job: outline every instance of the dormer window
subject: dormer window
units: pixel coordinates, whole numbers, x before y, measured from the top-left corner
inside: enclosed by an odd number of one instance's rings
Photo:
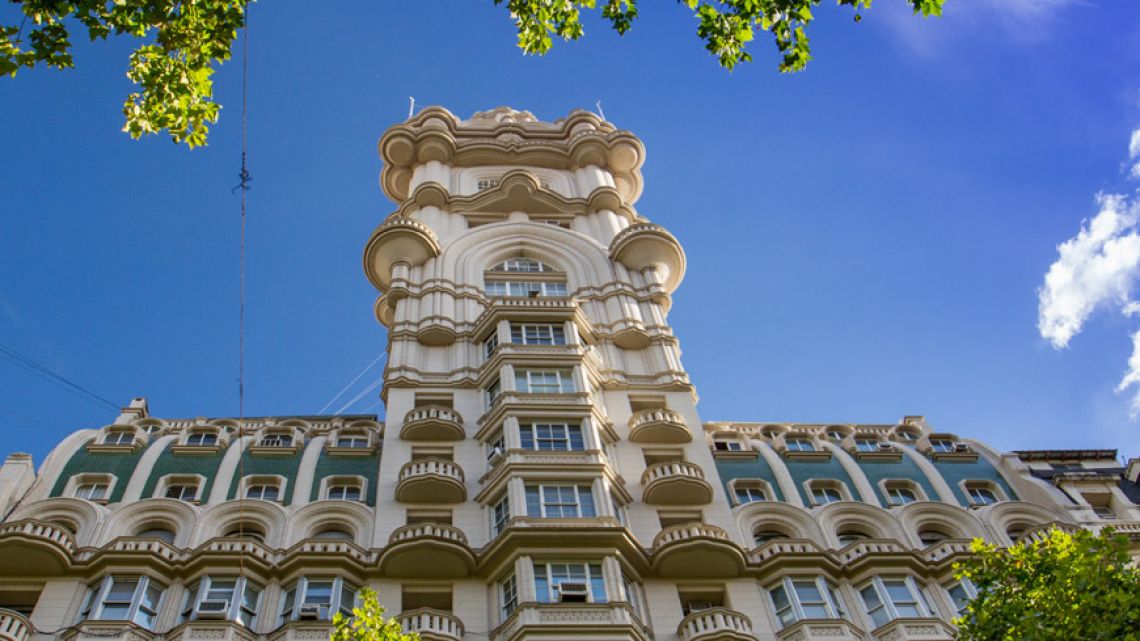
[[[737,504],[742,505],[754,502],[764,502],[769,500],[766,490],[758,484],[754,483],[736,483],[734,486],[734,493]]]
[[[186,445],[191,446],[211,447],[217,445],[218,441],[218,436],[216,432],[210,431],[198,431],[187,434],[186,441]]]
[[[260,447],[283,448],[288,448],[293,446],[293,438],[291,434],[277,433],[270,433],[262,436],[258,444]]]
[[[94,502],[105,503],[109,501],[116,484],[116,477],[110,474],[85,473],[72,476],[68,481],[65,494],[77,498]]]
[[[368,436],[363,434],[345,434],[337,437],[336,446],[340,448],[349,448],[362,449],[370,447],[370,440]]]
[[[334,477],[326,478],[321,482],[324,487],[324,496],[326,500],[362,501],[364,494],[364,481],[362,478],[353,476],[346,476],[342,477]]]
[[[134,444],[135,438],[135,434],[133,430],[113,430],[106,433],[102,441],[102,445],[119,446],[130,446]]]
[[[939,438],[939,439],[930,439],[930,446],[932,451],[938,453],[951,453],[955,451],[956,443],[955,441],[949,439]]]
[[[248,487],[244,498],[271,501],[277,501],[279,497],[279,487],[275,484],[253,484]]]
[[[824,505],[841,501],[850,500],[845,487],[843,483],[837,480],[825,479],[812,481],[808,484],[810,497],[813,505],[817,506]]]
[[[198,496],[198,485],[189,483],[175,483],[167,485],[164,493],[164,497],[178,500],[189,501],[195,501]]]
[[[817,450],[814,444],[810,439],[799,437],[797,438],[790,438],[786,439],[785,444],[786,450],[790,452],[813,452]]]
[[[972,506],[979,507],[991,505],[998,502],[1000,499],[997,493],[988,482],[971,482],[966,484],[965,488]]]
[[[485,178],[477,180],[476,186],[477,191],[483,191],[494,188],[498,186],[500,181],[496,178]]]
[[[94,501],[106,500],[109,494],[109,483],[101,482],[80,483],[76,488],[75,493],[76,498]]]
[[[860,452],[875,452],[879,450],[880,441],[876,439],[864,438],[855,439],[856,450]]]

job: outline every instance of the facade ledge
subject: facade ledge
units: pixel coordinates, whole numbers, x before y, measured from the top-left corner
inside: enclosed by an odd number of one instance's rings
[[[461,529],[450,525],[431,523],[421,523],[402,526],[395,530],[390,537],[388,546],[380,556],[380,567],[385,576],[396,576],[414,578],[461,578],[469,575],[476,567],[476,559],[468,545],[467,538]]]
[[[647,467],[642,476],[643,494],[642,500],[646,503],[660,505],[707,504],[711,502],[713,497],[712,488],[705,479],[703,470],[696,464],[684,461],[673,461],[654,464]]]
[[[101,443],[96,440],[89,442],[86,446],[86,451],[94,453],[106,453],[129,454],[138,450],[142,445],[137,439],[130,444],[114,445]]]
[[[610,603],[562,603],[558,604],[532,603],[521,604],[505,622],[491,632],[489,641],[515,641],[521,639],[566,639],[568,634],[574,637],[586,635],[591,639],[605,640],[652,641],[652,633],[639,619],[628,604],[620,602]]]
[[[751,621],[746,615],[723,607],[714,607],[693,612],[684,618],[678,628],[677,634],[684,641],[757,641],[753,633]]]
[[[692,441],[692,432],[683,417],[679,412],[664,408],[642,410],[634,413],[629,420],[629,441],[637,443],[687,443]]]
[[[220,442],[212,446],[204,445],[195,445],[177,444],[169,446],[169,450],[172,454],[180,456],[204,456],[215,455],[222,451],[224,444]]]
[[[238,623],[231,621],[219,621],[191,620],[177,626],[164,635],[166,641],[191,641],[203,639],[208,639],[212,641],[256,641],[261,637]]]
[[[872,634],[876,641],[953,641],[956,636],[954,629],[940,619],[932,618],[900,618],[892,621],[874,630]]]
[[[603,450],[566,451],[542,451],[513,449],[508,451],[492,465],[491,469],[478,480],[482,487],[476,499],[480,500],[486,498],[488,494],[497,492],[502,481],[515,473],[522,471],[545,472],[560,472],[577,476],[592,476],[605,475],[615,482],[616,489],[624,500],[630,498],[624,491],[624,481],[614,470]]]
[[[285,624],[276,630],[266,635],[266,641],[328,641],[334,628],[329,621],[292,621]]]
[[[480,426],[491,424],[498,424],[507,413],[521,411],[538,409],[544,411],[563,411],[583,413],[590,413],[595,411],[588,392],[578,392],[562,394],[541,394],[525,393],[514,391],[504,391],[495,400],[491,407],[476,423]]]
[[[338,447],[333,445],[329,445],[324,449],[330,456],[347,457],[365,457],[372,456],[378,449],[376,445],[371,445],[367,447]]]
[[[785,458],[791,460],[797,460],[820,461],[830,460],[832,456],[832,452],[828,450],[800,451],[790,451],[782,448],[777,450]]]
[[[776,634],[781,641],[861,641],[865,638],[862,631],[847,621],[840,619],[804,619],[785,627]]]
[[[457,617],[450,613],[430,608],[421,608],[400,613],[396,618],[402,626],[404,633],[418,633],[421,639],[425,641],[459,641],[464,635],[464,628],[462,623]]]
[[[66,629],[58,637],[64,641],[154,641],[156,634],[130,621],[96,621],[88,620]]]
[[[33,629],[30,623],[25,616],[10,610],[0,608],[0,641],[25,641]]]
[[[926,453],[931,459],[939,461],[962,462],[972,462],[977,461],[979,456],[977,452],[972,449],[968,451],[938,452],[933,451]]]

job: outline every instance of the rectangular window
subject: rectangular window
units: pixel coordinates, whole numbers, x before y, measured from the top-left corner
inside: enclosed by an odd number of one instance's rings
[[[742,443],[735,441],[717,440],[719,441],[714,441],[714,451],[743,451]]]
[[[183,483],[176,483],[167,486],[164,495],[167,498],[186,501],[193,501],[197,499],[198,489],[197,484]]]
[[[511,328],[512,343],[528,345],[566,345],[566,339],[563,325],[554,324],[518,324],[512,323]]]
[[[485,391],[485,395],[488,408],[489,407],[493,406],[501,394],[501,383],[499,379],[497,379],[489,385]]]
[[[502,281],[494,281],[490,280],[485,283],[485,295],[493,297],[535,297],[539,296],[550,297],[564,297],[568,295],[568,289],[565,282]]]
[[[107,497],[109,489],[109,484],[105,483],[84,483],[77,486],[75,493],[76,498],[94,501],[105,500]]]
[[[134,431],[111,431],[104,436],[103,443],[105,445],[132,445],[134,442]]]
[[[197,432],[187,435],[186,444],[192,446],[213,446],[217,444],[217,434],[206,432]]]
[[[575,389],[570,370],[520,370],[518,376],[519,387],[520,391],[526,393],[547,394],[573,393]]]
[[[785,577],[782,581],[769,589],[769,595],[777,618],[783,628],[802,619],[831,619],[843,617],[843,612],[829,584],[821,577]]]
[[[154,624],[165,587],[147,577],[123,577],[107,577],[91,588],[91,595],[82,612],[82,617],[96,620],[131,621],[147,629],[152,629]]]
[[[931,611],[922,599],[920,589],[911,577],[875,577],[859,589],[868,615],[877,628],[892,620],[899,618],[932,616]]]
[[[498,346],[498,337],[497,333],[492,333],[488,339],[483,344],[485,358],[489,360],[493,355]]]
[[[505,437],[501,431],[495,435],[493,440],[487,443],[486,448],[486,456],[489,463],[494,464],[496,458],[504,455],[506,451]]]
[[[370,444],[368,436],[355,435],[357,436],[339,436],[335,445],[340,448],[358,448],[363,449],[368,448]]]
[[[497,536],[506,526],[510,518],[510,506],[509,495],[505,493],[491,508],[492,528],[492,536]]]
[[[628,526],[628,525],[625,507],[621,505],[616,496],[611,494],[610,499],[613,512],[619,523],[624,526]]]
[[[520,426],[520,439],[522,448],[544,451],[581,451],[585,449],[583,434],[580,426],[562,423],[536,423]]]
[[[589,485],[532,485],[526,487],[527,511],[529,517],[538,518],[580,518],[597,516],[592,491]]]
[[[328,500],[361,501],[362,491],[360,485],[348,484],[331,485],[328,489]]]
[[[735,495],[738,504],[744,504],[754,502],[762,502],[767,500],[767,496],[765,492],[762,488],[753,486],[737,486],[735,489]]]
[[[274,484],[253,484],[248,487],[246,493],[246,498],[270,501],[277,501],[279,496],[279,487]]]
[[[511,574],[499,584],[499,592],[500,614],[501,620],[507,620],[517,607],[518,603],[518,597],[516,580],[515,575]]]
[[[291,447],[293,443],[292,436],[284,434],[270,434],[260,437],[259,446],[264,447],[278,447],[282,448]]]
[[[551,563],[547,564],[534,564],[537,601],[548,603],[582,601],[601,603],[607,601],[605,586],[600,564],[564,563]]]
[[[968,580],[964,580],[950,586],[947,590],[955,607],[956,615],[960,617],[965,615],[969,604],[977,594],[976,587]]]
[[[303,578],[295,584],[287,588],[283,596],[279,625],[291,620],[330,620],[335,612],[341,612],[351,617],[351,610],[355,604],[356,588],[339,578]]]
[[[258,606],[262,588],[246,579],[237,577],[204,577],[200,582],[193,585],[188,590],[181,615],[181,621],[203,618],[233,620],[250,629],[256,627]],[[235,599],[235,594],[241,594],[241,599]]]

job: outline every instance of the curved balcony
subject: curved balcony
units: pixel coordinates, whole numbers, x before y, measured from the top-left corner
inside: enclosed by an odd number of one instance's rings
[[[664,528],[654,539],[653,563],[658,575],[665,577],[694,577],[725,578],[738,576],[745,569],[747,562],[743,551],[735,544],[724,530],[716,526],[700,523],[690,523]]]
[[[23,520],[0,524],[0,575],[17,576],[27,574],[54,574],[62,572],[70,566],[72,557],[77,547],[70,532],[59,526],[46,522],[34,520]]]
[[[639,410],[629,419],[629,441],[637,443],[689,443],[692,439],[692,434],[681,414],[673,410],[662,408]]]
[[[865,638],[862,632],[847,621],[840,619],[803,619],[787,626],[778,631],[777,635],[780,641],[861,641]]]
[[[427,405],[412,409],[405,415],[403,425],[400,431],[400,437],[405,440],[446,441],[462,440],[465,436],[462,416],[453,409],[442,405]]]
[[[25,641],[29,635],[31,627],[27,619],[22,615],[16,612],[5,609],[0,609],[0,641]]]
[[[617,234],[610,243],[610,257],[630,269],[639,272],[646,269],[655,269],[665,290],[670,293],[676,289],[684,275],[686,264],[685,254],[676,238],[661,226],[651,223],[638,223],[629,226]]]
[[[672,461],[650,465],[643,474],[641,481],[644,488],[643,501],[650,504],[665,505],[708,504],[712,499],[712,488],[704,478],[703,470],[693,463],[682,461]]]
[[[468,576],[475,566],[475,558],[468,545],[466,537],[460,529],[449,525],[430,523],[421,523],[403,526],[395,530],[390,537],[389,542],[380,559],[380,565],[385,576],[395,576],[413,578],[459,578]]]
[[[421,639],[428,641],[458,641],[464,636],[464,629],[460,620],[450,613],[428,608],[420,608],[399,614],[397,618],[403,628],[403,633],[418,633]]]
[[[721,607],[715,607],[694,612],[685,617],[678,628],[678,635],[685,641],[755,641],[755,637],[752,633],[752,627],[750,619],[741,613]]]
[[[625,602],[603,603],[523,603],[499,626],[490,632],[490,641],[523,641],[535,639],[547,639],[553,641],[560,639],[583,638],[599,639],[609,641],[649,641],[654,637]]]
[[[376,228],[366,246],[364,257],[364,269],[371,283],[380,291],[388,291],[392,284],[392,267],[398,263],[405,263],[410,266],[422,265],[428,259],[439,255],[440,247],[436,234],[429,226],[415,219],[397,216],[389,219]]]
[[[408,462],[400,469],[396,491],[395,500],[406,503],[457,503],[466,500],[466,492],[464,474],[461,467],[451,461],[440,459],[421,459]]]
[[[889,622],[874,630],[872,634],[877,641],[953,641],[957,636],[953,628],[936,618],[900,618]]]

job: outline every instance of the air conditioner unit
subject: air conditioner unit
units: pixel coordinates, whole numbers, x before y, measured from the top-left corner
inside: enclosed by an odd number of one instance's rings
[[[958,442],[954,444],[953,450],[956,452],[972,452],[970,445],[966,443]]]
[[[557,585],[558,598],[558,602],[585,602],[588,598],[588,585],[584,583],[574,583],[564,582]]]
[[[491,466],[495,466],[504,458],[505,454],[504,450],[499,447],[494,447],[488,457],[488,461]]]
[[[894,450],[894,444],[887,442],[878,442],[877,446],[879,450],[884,451],[890,451]]]
[[[319,604],[302,604],[298,610],[298,618],[304,620],[317,620],[327,618],[323,616],[326,606]]]
[[[198,619],[220,619],[225,618],[229,611],[230,607],[229,601],[225,600],[204,600],[199,603],[197,610]]]

